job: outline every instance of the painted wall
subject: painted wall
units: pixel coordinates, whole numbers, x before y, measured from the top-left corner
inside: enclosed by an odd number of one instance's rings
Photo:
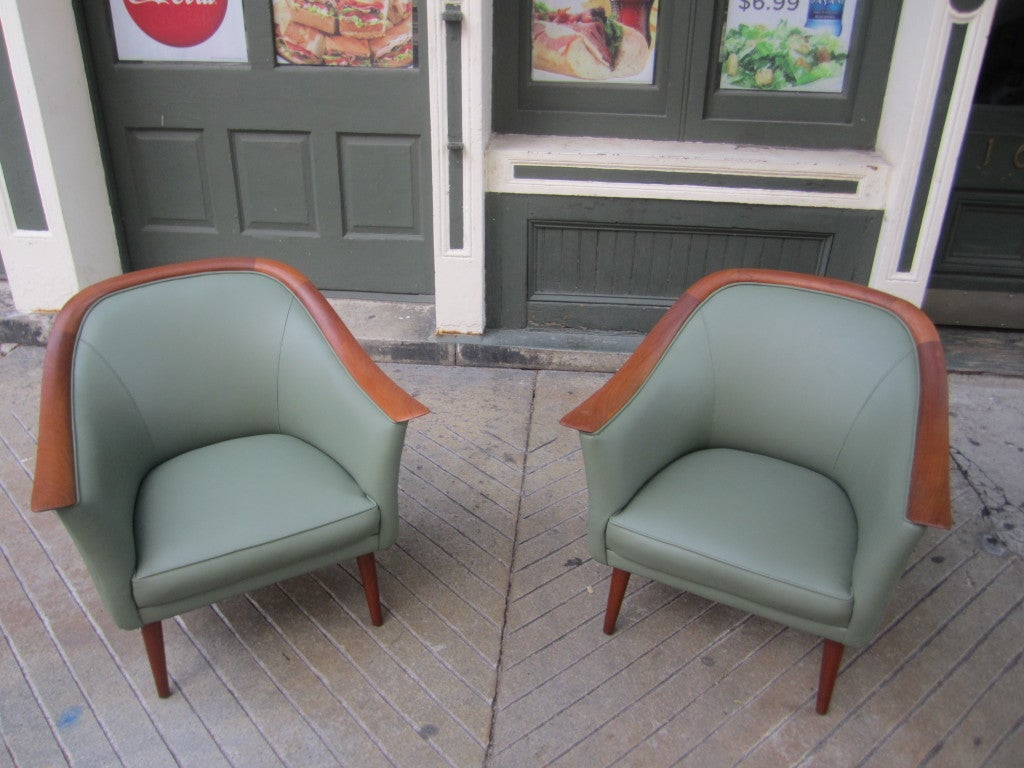
[[[46,230],[18,229],[7,192],[8,177],[0,193],[0,250],[15,303],[21,312],[57,310],[76,290],[122,270],[115,234],[75,20],[70,3],[65,0],[0,0],[0,11],[14,85],[16,89],[46,223]]]

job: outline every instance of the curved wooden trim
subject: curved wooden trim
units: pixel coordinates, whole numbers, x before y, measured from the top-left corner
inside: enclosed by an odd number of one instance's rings
[[[897,316],[910,332],[918,351],[920,378],[920,398],[915,453],[907,518],[919,524],[950,528],[952,524],[948,470],[948,399],[945,362],[940,340],[934,325],[921,310],[903,299],[860,285],[830,278],[775,270],[747,269],[730,269],[713,273],[697,281],[672,305],[622,367],[603,387],[561,419],[561,424],[585,433],[597,432],[627,404],[647,379],[682,328],[702,302],[724,287],[740,283],[777,285],[832,294],[884,308]]]
[[[947,529],[952,527],[952,512],[949,457],[949,419],[947,373],[941,342],[937,339],[917,344],[921,385],[914,462],[912,470],[910,496],[908,502],[907,519],[914,523]]]
[[[122,274],[87,287],[70,299],[58,315],[51,331],[44,361],[36,467],[31,503],[32,510],[39,511],[73,506],[77,501],[72,425],[70,375],[76,340],[86,313],[100,299],[109,294],[153,282],[206,273],[244,271],[266,274],[284,284],[308,310],[341,361],[357,383],[386,415],[397,423],[427,414],[429,410],[397,385],[369,357],[326,299],[305,275],[290,266],[268,259],[225,257],[156,267]]]
[[[277,278],[289,288],[308,310],[341,361],[357,383],[376,404],[392,421],[403,422],[428,414],[430,410],[406,392],[381,370],[359,343],[324,296],[305,275],[290,266],[271,260],[257,259],[253,270]]]
[[[666,312],[619,370],[596,392],[560,420],[561,425],[586,433],[593,433],[600,429],[625,406],[651,374],[669,346],[703,298],[694,292],[699,282],[679,298]]]

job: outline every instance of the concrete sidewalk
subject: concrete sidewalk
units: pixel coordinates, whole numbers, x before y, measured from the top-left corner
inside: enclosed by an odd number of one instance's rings
[[[329,301],[370,355],[379,362],[506,367],[534,370],[564,370],[610,372],[617,371],[643,338],[639,333],[593,332],[558,329],[489,330],[481,335],[436,335],[433,304],[361,299],[329,294]],[[957,373],[989,373],[1008,376],[1024,376],[1024,331],[996,331],[949,327],[940,329],[950,371]],[[0,345],[46,345],[53,315],[20,312],[15,309],[7,282],[0,279]]]
[[[165,621],[172,698],[156,699],[140,636],[116,629],[99,604],[80,558],[54,515],[27,512],[34,459],[42,347],[0,346],[0,600],[0,765],[464,766],[616,765],[1017,766],[1024,751],[1024,649],[1024,378],[977,373],[950,376],[955,529],[929,532],[911,560],[877,641],[845,658],[829,716],[812,711],[821,643],[814,638],[635,577],[614,637],[600,632],[610,570],[588,559],[585,543],[586,491],[576,435],[556,422],[607,378],[604,373],[385,363],[386,371],[433,410],[410,427],[400,480],[401,528],[397,545],[379,557],[384,626],[370,627],[354,563],[346,563]],[[977,354],[964,364],[991,369]]]

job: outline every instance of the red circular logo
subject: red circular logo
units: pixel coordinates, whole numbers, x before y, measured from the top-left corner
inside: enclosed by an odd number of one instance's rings
[[[124,0],[124,4],[130,16],[142,31],[155,40],[166,45],[177,47],[192,47],[209,39],[219,28],[226,14],[228,0]]]

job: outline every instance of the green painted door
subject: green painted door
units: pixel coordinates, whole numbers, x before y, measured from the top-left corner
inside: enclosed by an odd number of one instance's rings
[[[113,22],[123,0],[78,3],[91,56],[114,192],[129,269],[199,258],[234,254],[276,258],[303,270],[321,289],[400,294],[433,294],[427,48],[426,36],[417,29],[415,14],[409,20],[416,50],[411,65],[386,68],[382,57],[375,66],[304,66],[284,62],[274,51],[280,35],[270,0],[226,0],[240,5],[244,29],[243,61],[237,63],[121,61]],[[370,39],[352,38],[345,41],[368,55],[363,64],[374,62]],[[310,46],[318,56],[327,48],[314,29]]]
[[[944,324],[1024,328],[1024,57],[1021,53],[1021,41],[1024,37],[1024,5],[1003,1],[999,6],[984,61],[948,207],[925,307],[935,321]]]

